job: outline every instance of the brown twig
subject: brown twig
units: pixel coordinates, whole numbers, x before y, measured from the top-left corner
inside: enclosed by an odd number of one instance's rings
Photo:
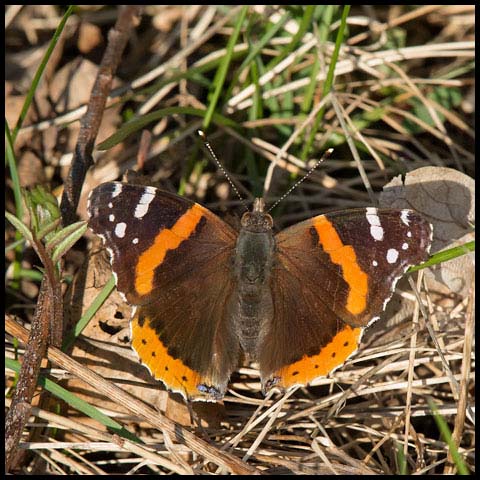
[[[36,387],[38,375],[42,358],[45,351],[48,333],[48,322],[50,307],[49,296],[42,293],[47,289],[47,281],[45,276],[40,288],[39,301],[32,322],[32,328],[30,333],[30,337],[26,345],[25,353],[18,381],[10,408],[5,419],[5,472],[9,471],[17,452],[18,444],[26,422],[30,414],[31,402]]]
[[[45,355],[48,342],[59,346],[61,342],[61,336],[59,330],[54,331],[53,325],[61,326],[63,322],[63,305],[61,291],[61,285],[57,276],[53,262],[46,252],[42,242],[35,239],[32,245],[39,256],[45,268],[45,274],[42,281],[37,305],[32,322],[17,385],[14,392],[11,405],[5,420],[5,471],[9,471],[15,457],[22,432],[30,414],[31,402],[36,388],[41,362]]]
[[[55,347],[48,347],[48,359],[55,364],[71,373],[88,384],[94,386],[94,390],[105,395],[123,405],[135,415],[141,417],[152,425],[170,436],[172,440],[185,445],[198,454],[204,457],[209,461],[227,469],[236,474],[261,474],[258,470],[248,465],[233,455],[222,451],[213,445],[202,440],[182,426],[167,418],[160,413],[126,392],[114,384],[109,382],[99,375],[83,366]],[[23,342],[27,341],[28,331],[18,324],[10,316],[5,317],[5,327],[6,331]]]
[[[49,340],[53,345],[60,346],[62,339],[63,309],[60,285],[52,261],[45,251],[42,244],[39,240],[33,246],[39,255],[45,268],[46,273],[42,281],[29,339],[26,343],[26,348],[18,383],[13,397],[11,407],[6,417],[5,442],[6,449],[5,466],[6,472],[11,467],[23,429],[30,414],[31,402],[36,386],[41,362],[45,355],[45,351]],[[111,89],[114,75],[120,61],[130,33],[141,11],[141,6],[129,6],[121,9],[116,25],[109,33],[109,40],[92,92],[87,112],[83,119],[71,167],[65,185],[61,206],[62,218],[64,226],[73,223],[85,175],[92,162],[91,155],[102,117],[107,97]]]
[[[69,225],[75,221],[76,211],[86,173],[92,164],[92,153],[95,140],[97,136],[106,102],[111,89],[114,76],[121,59],[132,29],[138,21],[143,7],[130,5],[121,9],[115,27],[110,31],[108,36],[109,40],[92,90],[87,111],[81,122],[81,126],[71,166],[65,184],[60,208],[62,213],[63,225]]]

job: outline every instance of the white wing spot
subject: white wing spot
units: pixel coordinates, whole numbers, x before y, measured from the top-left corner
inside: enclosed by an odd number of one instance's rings
[[[151,187],[146,187],[136,207],[134,214],[135,218],[141,219],[148,211],[150,203],[152,202],[155,196],[155,190]]]
[[[410,211],[408,210],[402,210],[401,213],[401,219],[404,224],[408,226],[409,226],[410,219],[409,221],[409,215]]]
[[[126,226],[127,226],[126,223],[122,222],[120,223],[118,223],[115,228],[115,235],[120,238],[122,238],[125,236]]]
[[[395,249],[389,249],[387,253],[387,262],[391,264],[395,263],[397,261],[399,254],[399,252]]]
[[[378,262],[375,260],[373,260],[372,263],[373,266],[376,267],[378,266]]]
[[[132,241],[133,244],[138,244],[139,240],[138,238],[134,238]]]
[[[149,205],[145,203],[140,203],[138,204],[137,205],[134,214],[135,218],[141,219],[148,211],[148,207]]]
[[[123,188],[121,183],[115,183],[115,187],[112,193],[112,198],[114,198],[119,195],[122,191],[122,187]]]
[[[115,215],[111,214],[109,216],[109,220],[110,222],[114,222],[115,220]]]
[[[384,232],[382,227],[376,226],[371,226],[370,229],[370,233],[374,240],[378,241],[382,241],[384,237]]]
[[[410,231],[407,232],[407,237],[411,238],[412,236],[412,232]]]
[[[373,207],[367,207],[366,209],[366,213],[367,219],[371,225],[380,225],[380,221],[378,216],[378,212],[377,208]]]
[[[366,210],[366,218],[370,225],[370,233],[374,240],[378,241],[382,241],[384,237],[384,231],[381,226],[380,219],[377,213],[379,213],[375,207],[368,207]]]
[[[113,203],[111,202],[109,202],[108,205],[109,208],[113,208]]]
[[[407,250],[408,248],[408,243],[404,242],[406,243],[403,243],[402,248],[403,250]]]

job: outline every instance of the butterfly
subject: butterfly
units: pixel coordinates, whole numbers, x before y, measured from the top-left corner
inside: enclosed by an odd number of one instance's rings
[[[258,363],[264,393],[273,388],[288,389],[296,385],[306,385],[316,378],[327,375],[342,364],[357,350],[364,330],[384,309],[394,290],[397,281],[409,267],[427,259],[432,237],[432,226],[416,211],[405,209],[356,208],[316,216],[275,233],[273,218],[265,212],[263,199],[255,199],[252,210],[244,214],[239,232],[205,207],[182,197],[153,187],[114,182],[98,185],[90,194],[88,208],[90,229],[102,238],[109,252],[118,290],[135,309],[131,323],[132,345],[142,363],[171,390],[179,393],[189,400],[219,400],[225,395],[231,373],[237,368],[242,355]]]

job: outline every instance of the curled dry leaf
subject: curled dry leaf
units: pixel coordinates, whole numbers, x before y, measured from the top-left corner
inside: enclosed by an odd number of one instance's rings
[[[464,244],[475,239],[472,226],[475,222],[475,201],[474,180],[470,177],[453,169],[442,167],[424,167],[408,173],[403,183],[400,176],[396,177],[384,187],[384,191],[380,195],[380,206],[398,208],[413,208],[425,216],[433,226],[433,240],[431,254],[436,252]],[[445,288],[462,296],[467,294],[474,267],[474,252],[468,254],[433,267],[426,274],[432,288]]]

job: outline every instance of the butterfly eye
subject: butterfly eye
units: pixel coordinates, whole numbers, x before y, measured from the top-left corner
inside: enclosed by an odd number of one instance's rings
[[[249,212],[247,212],[243,214],[241,221],[241,226],[244,227],[251,225],[252,221],[252,214]]]
[[[273,219],[268,213],[264,214],[264,218],[265,226],[270,229],[273,227]]]

